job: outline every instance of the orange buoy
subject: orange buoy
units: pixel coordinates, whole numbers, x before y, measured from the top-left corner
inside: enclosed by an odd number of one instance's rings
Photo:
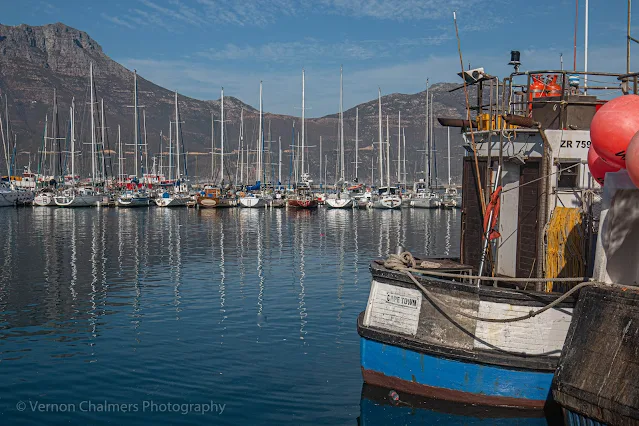
[[[639,131],[633,137],[630,142],[627,148],[626,153],[626,167],[630,178],[635,185],[635,186],[639,187]]]
[[[561,96],[563,91],[561,85],[557,83],[558,75],[549,75],[546,84],[547,85],[546,90],[546,96],[551,97],[557,97]]]
[[[604,180],[606,172],[615,172],[620,170],[620,168],[614,165],[604,162],[591,145],[588,152],[588,162],[590,173],[593,177],[600,185],[604,185]]]
[[[622,168],[626,168],[626,149],[631,139],[639,129],[639,95],[625,95],[609,101],[597,111],[591,123],[590,129],[591,141],[592,145],[599,156],[606,162]]]

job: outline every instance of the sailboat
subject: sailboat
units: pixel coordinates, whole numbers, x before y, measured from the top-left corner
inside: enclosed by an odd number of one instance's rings
[[[195,196],[197,206],[201,208],[227,208],[236,206],[236,201],[234,197],[230,197],[224,187],[224,120],[224,88],[221,89],[220,112],[220,136],[221,143],[220,146],[221,151],[220,156],[220,185],[206,185],[203,191],[201,191]],[[212,150],[214,153],[214,127],[212,122]],[[241,127],[243,127],[243,109],[241,115]]]
[[[295,193],[288,198],[287,206],[292,208],[305,209],[312,209],[317,207],[318,203],[317,199],[314,196],[311,189],[312,180],[310,180],[310,175],[305,170],[305,97],[305,71],[303,68],[302,73],[302,125],[300,142],[301,140],[300,156],[301,160],[300,173],[300,182],[296,183]]]
[[[49,207],[56,206],[54,198],[56,194],[56,182],[53,170],[47,170],[45,169],[47,150],[47,141],[51,140],[55,141],[57,138],[57,129],[58,125],[57,114],[57,101],[56,92],[54,88],[52,127],[51,132],[53,136],[49,138],[48,119],[48,114],[45,118],[45,124],[42,148],[41,149],[41,156],[38,168],[39,179],[45,182],[48,185],[36,193],[32,204],[35,206]],[[54,142],[50,145],[53,147]]]
[[[172,191],[167,189],[157,196],[154,201],[158,207],[185,207],[189,198],[188,194],[182,191],[184,189],[180,181],[180,126],[178,98],[178,94],[176,90],[175,95],[175,114],[176,120],[175,124],[176,134],[176,149],[177,155],[176,164],[177,178]]]
[[[86,207],[97,206],[104,197],[93,188],[89,187],[84,187],[76,188],[75,183],[75,103],[73,98],[70,110],[70,144],[71,181],[72,187],[63,191],[62,193],[54,197],[55,204],[60,207]],[[95,163],[96,149],[96,135],[94,110],[95,100],[95,89],[93,77],[93,65],[91,62],[90,67],[91,130],[92,181],[95,185],[96,179],[96,167]],[[104,132],[104,112],[102,103],[102,128]]]
[[[18,191],[11,187],[10,183],[0,182],[0,207],[15,206],[19,196]],[[7,108],[7,128],[6,139],[3,127],[2,119],[0,116],[0,136],[2,137],[3,145],[3,151],[7,168],[7,175],[10,180],[11,174],[11,169],[9,155],[9,144],[8,105]]]
[[[260,81],[259,112],[259,128],[257,146],[257,157],[256,180],[256,184],[252,186],[247,186],[247,193],[239,199],[240,206],[246,208],[263,208],[267,206],[268,201],[261,192],[262,167],[263,163],[262,160],[264,144],[263,119],[263,90],[262,81]]]
[[[380,209],[400,209],[403,201],[399,195],[399,188],[390,186],[390,145],[389,122],[388,115],[386,126],[387,131],[386,142],[386,178],[387,186],[383,186],[383,178],[379,179],[382,183],[378,190],[378,198],[373,203],[373,208]],[[382,155],[382,132],[381,125],[382,121],[381,112],[381,88],[378,93],[379,111],[379,125],[380,147],[380,158]],[[381,166],[380,168],[380,176],[383,174]]]
[[[115,203],[116,207],[148,207],[150,204],[150,199],[145,190],[129,189],[118,196]],[[140,143],[139,136],[139,121],[138,98],[137,73],[134,69],[134,154],[134,164],[135,170],[134,177],[131,184],[138,187],[138,151]],[[177,117],[175,121],[179,121]]]
[[[446,188],[445,187],[445,192],[442,198],[442,206],[449,209],[456,208],[461,208],[461,196],[458,192],[456,187],[452,185],[450,161],[450,127],[447,127],[447,140],[448,162],[448,184]]]
[[[433,152],[430,138],[433,134],[432,130],[433,120],[433,108],[428,108],[431,102],[427,85],[426,96],[426,113],[425,144],[425,160],[424,178],[420,179],[414,183],[413,190],[413,197],[410,202],[410,206],[416,208],[439,208],[442,202],[440,195],[433,191],[430,184],[431,169],[431,160]]]
[[[353,200],[348,192],[345,188],[345,158],[344,135],[343,110],[343,71],[341,66],[340,68],[340,109],[339,116],[340,138],[340,153],[339,157],[340,167],[340,178],[336,186],[337,192],[328,197],[325,202],[328,208],[335,209],[345,209],[353,207]]]

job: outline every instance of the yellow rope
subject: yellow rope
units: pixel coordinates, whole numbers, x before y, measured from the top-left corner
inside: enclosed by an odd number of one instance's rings
[[[585,273],[585,240],[583,226],[583,214],[578,208],[556,207],[553,212],[546,233],[546,245],[545,278],[569,277],[582,277]],[[572,283],[555,283],[548,281],[546,285],[546,292],[564,292],[571,288]]]

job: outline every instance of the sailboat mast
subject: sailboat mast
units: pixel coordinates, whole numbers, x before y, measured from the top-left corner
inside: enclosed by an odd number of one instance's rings
[[[301,142],[301,170],[300,172],[302,176],[305,170],[304,168],[305,152],[304,154],[305,146],[305,71],[303,68],[302,73],[302,119]]]
[[[118,161],[118,180],[120,184],[122,184],[123,170],[123,166],[122,162],[124,161],[124,153],[122,152],[121,135],[121,127],[122,126],[118,125],[118,152],[119,156]]]
[[[282,153],[281,140],[281,136],[279,136],[278,139],[279,150],[278,161],[278,185],[281,185],[282,179]]]
[[[224,90],[222,86],[221,93],[221,119],[220,121],[221,125],[220,129],[221,133],[221,159],[220,181],[223,182],[224,178]]]
[[[345,180],[345,156],[344,133],[343,110],[343,69],[340,65],[340,179],[343,183]]]
[[[176,90],[175,95],[175,115],[176,143],[176,180],[179,180],[181,176],[180,171],[180,143],[179,139],[180,135],[180,129],[179,125],[180,121],[179,119],[178,100],[178,94]]]
[[[406,143],[405,132],[405,128],[402,129],[403,141],[403,147],[402,151],[403,159],[402,166],[403,178],[403,182],[405,186],[407,182],[406,161]]]
[[[134,158],[135,156],[134,165],[134,174],[137,179],[138,173],[138,151],[139,137],[138,133],[139,125],[138,109],[137,76],[137,72],[138,71],[134,70]]]
[[[427,84],[426,93],[426,103],[425,136],[425,159],[424,178],[427,184],[430,189],[432,183],[431,180],[430,159],[431,159],[430,151],[429,128],[430,130],[429,99],[429,84],[427,78],[426,86]]]
[[[104,104],[104,100],[102,97],[101,102],[101,137],[102,169],[101,173],[102,181],[106,181],[106,171],[105,158],[105,154],[104,150],[106,137],[105,136],[105,119]]]
[[[144,154],[145,160],[143,178],[145,174],[147,175],[149,174],[148,153],[147,133],[146,124],[146,109],[143,109],[143,124],[144,146]],[[144,180],[146,184],[146,177]]]
[[[387,114],[386,127],[386,134],[387,132],[386,139],[386,172],[388,188],[388,193],[390,193],[390,140],[389,121],[389,117]]]
[[[450,142],[450,127],[447,127],[447,152],[448,154],[447,159],[448,179],[448,185],[450,188],[451,184],[451,163]]]
[[[359,121],[358,108],[356,108],[356,128],[355,149],[355,179],[358,179],[358,135]]]
[[[240,137],[240,151],[241,155],[240,164],[240,183],[244,183],[244,166],[243,168],[244,160],[244,145],[243,140],[244,136],[243,133],[244,129],[243,122],[243,107],[241,110],[241,115],[240,134],[239,139]],[[248,160],[248,155],[247,157],[247,162]]]
[[[214,114],[212,110],[211,113],[211,180],[214,180],[215,176],[215,172],[214,168],[215,164],[215,148],[214,127]]]
[[[399,111],[398,114],[398,148],[397,169],[397,182],[401,184],[401,129],[401,111]]]
[[[173,153],[172,132],[172,122],[170,119],[169,126],[170,127],[169,134],[168,159],[168,177],[169,181],[172,181],[173,177]]]
[[[378,110],[379,132],[379,153],[378,157],[379,163],[380,187],[383,187],[384,183],[383,175],[382,152],[383,143],[382,134],[382,126],[381,103],[381,88],[378,88]]]
[[[94,109],[95,105],[94,94],[93,68],[92,62],[90,65],[90,102],[91,106],[90,110],[91,118],[91,145],[92,179],[92,183],[95,184],[96,171],[95,156],[96,152],[95,151],[96,145],[95,124]]]
[[[159,162],[158,168],[159,170],[158,175],[162,175],[163,165],[163,133],[161,129],[160,131],[160,142],[159,157],[158,164]]]
[[[322,178],[323,174],[322,161],[322,136],[320,136],[319,148],[320,152],[320,187],[322,187],[322,182],[323,184]]]
[[[70,146],[71,154],[71,179],[73,184],[75,184],[75,107],[74,98],[73,96],[70,109],[71,129],[71,135],[70,139],[71,147]]]
[[[261,181],[262,169],[261,171],[262,165],[262,152],[263,130],[263,112],[262,110],[263,106],[262,101],[263,103],[263,90],[262,81],[260,81],[260,88],[259,111],[259,137],[257,149],[258,156],[256,175],[256,181]]]

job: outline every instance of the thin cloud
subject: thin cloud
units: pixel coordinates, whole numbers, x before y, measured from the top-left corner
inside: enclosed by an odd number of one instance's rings
[[[103,19],[104,19],[114,24],[125,27],[131,29],[135,29],[135,26],[131,23],[121,19],[117,17],[108,15],[109,14],[102,13],[101,15]]]

